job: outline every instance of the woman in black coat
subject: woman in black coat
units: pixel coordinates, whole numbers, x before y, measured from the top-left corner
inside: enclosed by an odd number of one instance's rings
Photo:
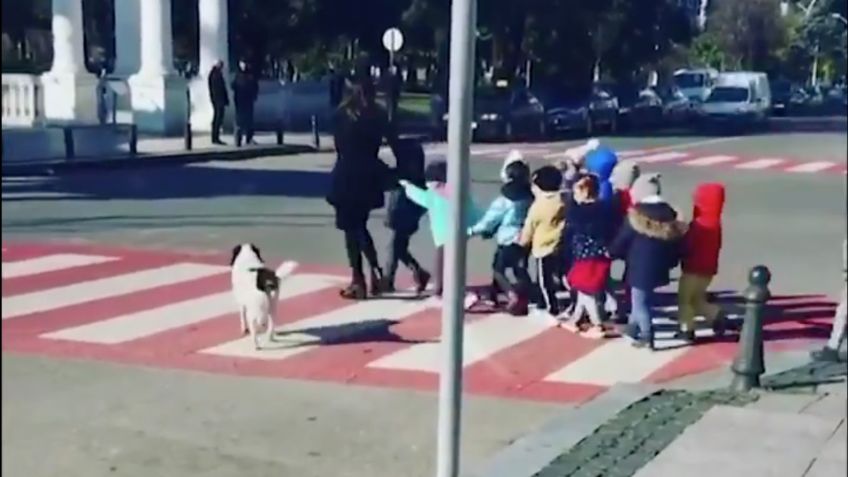
[[[367,297],[365,277],[363,272],[362,255],[366,258],[370,267],[370,292],[375,295],[380,293],[383,276],[372,237],[367,228],[367,223],[370,211],[384,207],[384,193],[390,181],[390,168],[377,157],[384,136],[394,145],[396,135],[390,130],[385,111],[376,104],[374,87],[368,80],[352,87],[336,111],[334,118],[334,136],[337,159],[331,174],[331,182],[327,200],[335,209],[336,227],[344,233],[346,248],[352,273],[352,284],[340,292],[343,297],[353,299],[363,299]]]

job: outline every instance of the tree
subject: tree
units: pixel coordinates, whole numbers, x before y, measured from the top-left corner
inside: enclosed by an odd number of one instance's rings
[[[788,21],[780,14],[780,0],[726,0],[718,3],[707,25],[707,32],[714,38],[717,45],[724,51],[727,62],[726,66],[765,71],[773,70],[780,61],[776,54],[789,44],[790,34]]]

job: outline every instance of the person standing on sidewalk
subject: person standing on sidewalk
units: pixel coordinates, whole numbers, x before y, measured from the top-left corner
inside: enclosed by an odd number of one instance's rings
[[[845,343],[848,336],[848,252],[848,240],[844,240],[842,246],[843,270],[843,285],[840,300],[835,313],[830,336],[826,345],[820,350],[812,351],[811,358],[816,361],[825,361],[834,362],[839,361],[839,349]]]
[[[254,144],[253,137],[254,132],[253,125],[254,104],[258,95],[258,81],[244,60],[239,61],[239,70],[236,74],[232,84],[236,114],[237,129],[236,134],[236,145],[241,146],[243,137],[247,144]]]
[[[212,123],[211,127],[212,143],[218,145],[226,145],[220,138],[220,132],[223,124],[226,107],[229,105],[229,100],[226,83],[224,79],[223,72],[224,62],[219,60],[213,66],[208,75],[208,88],[213,111]]]

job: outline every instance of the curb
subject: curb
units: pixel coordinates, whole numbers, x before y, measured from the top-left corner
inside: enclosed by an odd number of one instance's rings
[[[657,386],[641,384],[616,384],[600,396],[549,421],[538,430],[522,437],[500,451],[477,468],[465,475],[469,477],[531,477],[543,469],[555,459],[591,434],[598,428],[627,407],[659,390]]]
[[[276,146],[255,147],[205,151],[182,151],[158,154],[121,155],[95,158],[85,158],[63,159],[22,163],[2,164],[2,176],[49,174],[65,171],[114,169],[132,167],[143,167],[160,165],[185,164],[197,162],[216,161],[237,161],[273,155],[287,155],[311,152],[317,152],[314,147],[303,145]]]

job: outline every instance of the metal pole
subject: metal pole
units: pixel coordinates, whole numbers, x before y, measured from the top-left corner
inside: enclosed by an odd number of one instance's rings
[[[749,273],[749,285],[744,293],[746,312],[736,357],[731,367],[734,376],[730,387],[737,391],[747,391],[760,386],[760,377],[765,371],[763,351],[763,331],[764,309],[770,297],[768,286],[771,278],[770,272],[767,267],[760,265],[751,269]]]
[[[451,15],[451,33],[448,136],[448,197],[454,198],[449,202],[453,221],[446,246],[444,277],[445,282],[442,318],[442,345],[443,359],[440,384],[437,453],[437,477],[457,477],[459,472],[459,459],[461,422],[464,302],[466,270],[467,208],[469,192],[469,151],[471,135],[470,127],[473,97],[477,0],[453,0]]]

